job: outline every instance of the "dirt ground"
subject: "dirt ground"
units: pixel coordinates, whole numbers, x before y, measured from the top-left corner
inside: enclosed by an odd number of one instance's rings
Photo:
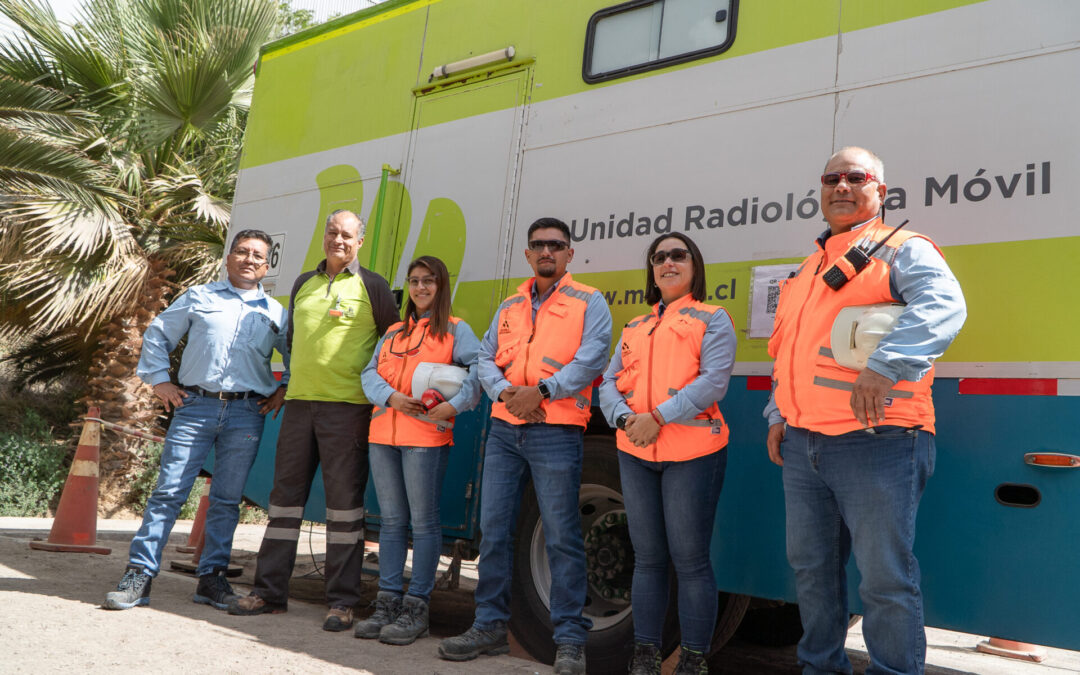
[[[190,602],[195,583],[193,577],[167,570],[154,579],[150,606],[115,612],[99,608],[106,592],[113,589],[123,572],[132,527],[120,521],[114,531],[99,523],[98,544],[113,547],[110,556],[30,550],[27,542],[34,537],[48,537],[48,520],[42,529],[0,530],[0,672],[12,672],[309,673],[445,674],[532,673],[548,671],[548,667],[511,656],[480,659],[459,665],[436,658],[438,639],[467,629],[472,617],[471,592],[444,593],[433,600],[442,608],[432,625],[432,635],[409,647],[395,647],[353,637],[351,633],[331,633],[320,630],[326,606],[302,600],[322,596],[321,582],[294,579],[294,597],[286,614],[240,617]],[[251,583],[251,567],[262,526],[241,526],[238,541],[247,550],[237,549],[233,560],[245,565],[245,573],[238,581]],[[181,523],[171,543],[186,543],[185,526]],[[189,559],[170,549],[166,561]],[[301,557],[298,573],[314,569]]]
[[[0,518],[0,673],[55,672],[260,673],[371,673],[375,675],[516,674],[550,673],[550,667],[534,661],[512,641],[512,654],[457,664],[437,659],[438,639],[463,632],[472,623],[475,570],[466,562],[459,589],[436,591],[432,598],[431,635],[409,647],[396,647],[320,630],[325,611],[318,569],[326,541],[320,528],[302,532],[288,613],[239,618],[191,601],[195,578],[170,569],[172,561],[188,562],[191,556],[175,552],[174,545],[185,544],[192,521],[177,522],[161,574],[154,580],[151,606],[117,612],[99,609],[105,593],[114,588],[125,566],[128,544],[139,520],[98,520],[98,544],[113,547],[110,556],[75,553],[53,553],[29,549],[29,540],[48,537],[51,519]],[[1080,653],[1047,648],[1045,663],[1022,663],[976,653],[977,636],[928,628],[928,675],[1060,675],[1080,673]],[[793,675],[799,672],[793,647],[763,648],[735,639],[725,647],[711,672],[726,675]],[[253,578],[255,556],[265,525],[240,525],[234,543],[233,563],[244,570],[234,583],[241,594],[247,591]],[[863,673],[867,660],[859,623],[850,630],[847,648],[857,673]],[[366,568],[364,598],[373,596],[376,570]],[[675,656],[665,661],[665,674],[674,669]]]

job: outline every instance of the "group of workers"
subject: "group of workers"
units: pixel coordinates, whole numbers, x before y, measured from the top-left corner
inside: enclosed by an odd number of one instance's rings
[[[147,604],[171,528],[212,446],[215,459],[195,601],[239,615],[285,612],[304,510],[316,469],[322,464],[326,497],[326,617],[322,628],[404,646],[425,635],[441,544],[440,493],[452,444],[454,416],[476,407],[483,389],[493,403],[484,453],[475,620],[466,633],[440,641],[438,656],[456,662],[508,651],[513,545],[522,492],[531,479],[540,512],[552,582],[549,599],[557,675],[585,673],[587,571],[579,507],[584,431],[592,413],[594,380],[603,417],[616,431],[620,476],[634,558],[631,600],[634,628],[630,673],[659,674],[671,568],[675,570],[682,651],[676,673],[705,673],[718,607],[709,547],[727,460],[729,429],[720,409],[736,357],[735,327],[724,308],[706,304],[705,261],[695,241],[680,232],[660,234],[646,250],[646,313],[628,322],[609,360],[613,322],[604,295],[566,272],[575,254],[568,226],[555,218],[540,218],[529,227],[526,258],[534,274],[500,305],[481,340],[452,312],[448,269],[438,257],[420,256],[407,267],[407,300],[400,316],[386,280],[357,263],[365,226],[354,213],[338,210],[326,220],[323,263],[295,280],[287,312],[262,290],[271,239],[258,229],[236,233],[225,261],[227,279],[191,288],[153,321],[145,336],[138,372],[172,414],[158,480],[117,590],[106,594],[105,608],[122,609]],[[783,284],[768,353],[775,358],[766,442],[769,458],[782,467],[788,549],[804,630],[797,654],[805,673],[851,673],[844,646],[848,621],[845,564],[853,551],[859,568],[870,673],[922,673],[926,650],[918,566],[913,551],[917,506],[934,464],[933,364],[960,330],[967,313],[960,287],[937,247],[926,236],[885,226],[881,214],[886,191],[883,162],[869,150],[849,146],[829,157],[822,178],[821,210],[828,224],[815,250]],[[250,595],[236,596],[225,577],[243,487],[259,445],[265,415],[283,409],[268,519]],[[860,369],[838,364],[829,337],[836,315],[849,306],[903,304],[893,325]],[[372,614],[357,622],[363,554],[364,494],[370,465],[381,514],[379,581]],[[467,370],[459,389],[448,397],[412,389],[419,364],[449,364]],[[169,355],[188,336],[176,384],[170,378]],[[269,368],[273,348],[284,356],[285,371],[279,383]],[[408,588],[403,579],[411,524],[414,560]]]

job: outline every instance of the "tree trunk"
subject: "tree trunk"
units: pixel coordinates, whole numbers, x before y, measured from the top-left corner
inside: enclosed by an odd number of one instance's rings
[[[102,330],[100,345],[94,354],[87,384],[86,395],[80,402],[86,405],[98,405],[101,409],[101,419],[161,434],[163,406],[154,396],[151,387],[137,378],[136,369],[141,352],[142,336],[154,317],[166,308],[176,286],[168,280],[176,274],[166,262],[155,256],[148,260],[147,276],[141,292],[138,306],[131,314],[115,316]],[[145,442],[110,431],[102,436],[101,470],[103,482],[131,479],[141,471],[144,453],[140,451]]]

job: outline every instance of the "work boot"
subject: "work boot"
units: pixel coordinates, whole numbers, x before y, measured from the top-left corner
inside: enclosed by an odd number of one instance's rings
[[[122,578],[117,586],[117,590],[107,593],[103,607],[107,609],[116,610],[128,609],[137,606],[149,605],[152,577],[145,572],[145,568],[139,565],[128,565]]]
[[[380,642],[395,645],[407,645],[412,643],[419,637],[426,637],[429,633],[429,610],[428,603],[418,597],[407,595],[404,599],[400,610],[394,622],[382,628],[378,636]]]
[[[402,606],[402,600],[400,596],[394,593],[386,591],[378,591],[375,602],[375,611],[366,619],[357,623],[354,632],[355,638],[370,639],[380,638],[380,632],[383,627],[392,624],[397,618]]]
[[[234,592],[226,578],[227,567],[217,567],[211,573],[200,575],[197,587],[192,599],[196,604],[206,604],[220,610],[227,610],[230,604],[240,598]]]
[[[230,615],[255,615],[267,613],[274,614],[285,613],[288,608],[284,605],[267,603],[264,599],[254,593],[252,593],[247,596],[237,598],[229,602],[227,610]]]
[[[633,655],[629,671],[629,675],[661,675],[661,670],[662,658],[659,650],[656,646],[645,643],[635,643]]]
[[[354,622],[353,611],[352,607],[331,607],[328,612],[324,621],[323,630],[333,632],[340,632],[345,631],[352,627]]]
[[[441,658],[453,661],[461,661],[472,660],[481,654],[494,655],[509,654],[509,646],[507,636],[507,630],[505,624],[499,623],[493,630],[480,630],[474,626],[469,628],[464,634],[444,639],[440,642],[438,653]]]
[[[575,644],[556,644],[557,650],[552,672],[555,675],[584,675],[586,671],[586,660],[583,645]]]
[[[682,646],[680,657],[673,675],[709,675],[709,670],[705,653],[688,649]]]

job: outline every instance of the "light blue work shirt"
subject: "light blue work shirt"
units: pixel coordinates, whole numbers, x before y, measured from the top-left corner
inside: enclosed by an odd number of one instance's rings
[[[692,419],[714,403],[720,401],[725,397],[735,360],[736,346],[736,336],[733,324],[727,313],[717,308],[710,319],[702,338],[698,376],[669,399],[655,407],[666,423]],[[623,368],[620,349],[615,349],[599,389],[600,406],[606,420],[614,429],[616,420],[623,414],[634,414],[616,384],[617,373]],[[658,312],[662,320],[665,303],[661,300]]]
[[[895,328],[881,340],[876,350],[868,357],[867,368],[896,382],[901,380],[915,382],[923,377],[956,337],[966,318],[966,303],[958,281],[942,256],[931,242],[921,237],[913,237],[900,245],[890,268],[890,292],[895,301],[906,305],[897,320]],[[785,421],[771,395],[763,414],[771,426]],[[827,229],[817,240],[822,248],[832,231]]]
[[[279,302],[264,293],[260,283],[256,293],[246,300],[227,280],[192,287],[153,320],[144,334],[141,357],[137,367],[137,376],[152,386],[169,381],[169,355],[184,336],[188,335],[178,375],[180,386],[199,387],[212,392],[239,392],[254,391],[267,397],[288,383],[289,356],[286,344],[286,312]],[[285,360],[285,372],[280,383],[273,376],[269,360],[275,347]]]
[[[448,401],[459,414],[474,408],[480,399],[481,391],[476,367],[478,355],[479,342],[470,326],[461,319],[455,324],[451,324],[453,339],[451,357],[454,364],[468,369],[468,373],[458,393]],[[361,381],[366,398],[376,406],[387,407],[390,396],[397,391],[377,372],[379,356],[386,338],[385,334],[377,342],[373,356],[361,373]],[[413,398],[418,398],[424,392],[413,392]],[[426,312],[421,318],[429,316]]]
[[[541,380],[548,388],[551,401],[576,395],[593,382],[602,372],[607,361],[611,343],[612,319],[605,299],[599,291],[594,291],[587,303],[584,315],[581,343],[573,359],[557,372]],[[511,385],[495,362],[495,355],[498,349],[498,318],[505,305],[505,300],[495,313],[491,323],[481,342],[478,364],[480,382],[492,401],[498,401],[502,391]],[[553,294],[561,279],[539,296],[533,283],[531,298],[533,323],[539,309]]]

